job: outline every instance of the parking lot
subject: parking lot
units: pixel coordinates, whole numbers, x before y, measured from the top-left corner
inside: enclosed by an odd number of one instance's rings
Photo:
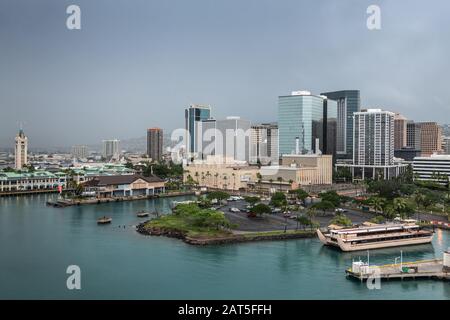
[[[298,225],[296,220],[291,218],[286,218],[282,212],[273,214],[266,214],[262,217],[257,217],[249,218],[245,210],[248,204],[242,200],[238,200],[236,201],[228,201],[226,205],[221,206],[218,210],[222,211],[231,223],[237,225],[237,227],[233,229],[240,231],[261,231],[284,230],[285,228],[292,230],[297,228],[297,226],[302,229],[302,226]],[[355,225],[369,220],[374,216],[369,213],[366,213],[350,210],[344,213],[349,218],[350,218]],[[323,217],[319,211],[313,221],[320,223],[321,227],[328,226],[333,216],[331,213]],[[230,208],[236,208],[240,210],[240,212],[231,212]],[[302,213],[292,212],[289,214],[293,217]],[[268,204],[268,201],[262,201],[263,203]]]

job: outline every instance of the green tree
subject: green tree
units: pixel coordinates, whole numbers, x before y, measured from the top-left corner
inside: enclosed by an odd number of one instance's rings
[[[313,207],[309,207],[306,212],[306,216],[307,216],[309,220],[309,224],[311,229],[312,230],[314,223],[313,224],[313,219],[317,214],[317,210]]]
[[[348,227],[352,226],[353,224],[350,218],[349,218],[343,214],[337,214],[331,221],[331,223],[337,225],[341,226]]]
[[[252,207],[261,200],[260,199],[260,198],[256,196],[246,196],[245,198],[244,196],[244,201],[245,201]]]
[[[207,198],[211,200],[215,200],[214,199],[220,202],[220,201],[228,199],[230,196],[230,194],[226,192],[222,191],[214,191],[207,194]]]
[[[296,219],[296,220],[303,228],[304,230],[306,225],[307,226],[310,225],[310,219],[306,216],[298,216]]]
[[[302,201],[303,205],[304,204],[306,199],[310,196],[309,193],[304,190],[300,188],[296,190],[295,189],[296,197],[297,199],[301,201]]]
[[[270,206],[267,205],[263,203],[259,203],[252,207],[251,212],[257,215],[261,216],[264,214],[269,214],[272,212]]]
[[[383,210],[386,204],[386,200],[383,198],[378,197],[374,197],[370,199],[370,204],[375,210],[375,214],[378,214],[379,212],[382,214],[383,214]]]
[[[405,199],[403,198],[395,198],[393,201],[393,208],[397,214],[401,217],[403,217],[405,213],[407,208],[407,204]]]
[[[312,207],[323,212],[323,216],[324,214],[325,216],[327,211],[332,211],[336,208],[333,202],[331,202],[327,200],[322,200],[322,201],[315,204]]]
[[[341,203],[341,198],[337,193],[337,192],[333,190],[334,191],[330,191],[324,192],[319,194],[319,196],[322,200],[323,201],[327,201],[333,203],[333,204],[335,207],[339,207]]]
[[[273,194],[271,198],[271,205],[272,205],[276,207],[281,208],[287,205],[286,195],[282,192],[277,192]]]

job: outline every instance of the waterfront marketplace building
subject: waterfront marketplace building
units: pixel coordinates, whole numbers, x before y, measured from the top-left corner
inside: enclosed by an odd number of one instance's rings
[[[49,190],[57,190],[59,186],[66,189],[67,181],[65,173],[53,173],[46,171],[35,171],[33,172],[20,173],[18,172],[0,172],[0,193],[17,192],[23,192],[40,190],[42,191]]]
[[[191,163],[187,164],[183,167],[184,171],[183,180],[185,184],[193,181],[200,186],[203,187],[232,190],[248,189],[249,185],[254,185],[257,180],[257,175],[260,169],[256,166],[250,166],[244,161],[236,161],[231,158],[226,158],[219,156],[208,156],[206,160],[196,160]]]
[[[116,175],[114,176],[98,176],[84,183],[83,184],[85,192],[95,194],[96,197],[101,198],[117,197],[140,196],[147,196],[160,194],[165,192],[165,184],[163,180],[155,176],[150,177],[146,177],[138,175]]]

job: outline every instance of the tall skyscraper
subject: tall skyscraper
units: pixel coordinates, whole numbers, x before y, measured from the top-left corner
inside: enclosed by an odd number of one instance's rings
[[[250,151],[251,149],[250,163],[254,164],[259,163],[264,165],[271,164],[278,164],[279,160],[278,141],[278,127],[277,123],[270,123],[266,124],[251,125],[251,144]]]
[[[352,159],[353,155],[353,113],[360,111],[360,90],[340,90],[342,91],[327,92],[320,94],[325,96],[329,99],[337,102],[336,144],[336,157],[342,159]]]
[[[197,145],[199,154],[201,158],[206,159],[208,155],[222,156],[225,158],[241,161],[250,161],[250,131],[251,125],[250,121],[245,120],[238,117],[228,117],[224,119],[219,120],[211,119],[204,120],[197,123],[197,131],[202,138]]]
[[[421,145],[420,149],[424,157],[430,156],[435,153],[440,153],[442,150],[442,128],[435,122],[420,122],[421,132]]]
[[[72,151],[71,153],[73,158],[80,159],[84,159],[88,157],[88,147],[84,145],[76,145],[72,146]]]
[[[421,125],[412,121],[408,121],[407,124],[407,141],[406,146],[411,149],[420,150],[421,146]]]
[[[383,111],[380,109],[369,109],[365,111],[354,113],[354,165],[363,166],[389,166],[393,165],[394,151],[394,113],[387,111]]]
[[[407,146],[407,126],[408,120],[402,115],[398,113],[396,113],[394,119],[394,148],[395,150],[399,150]]]
[[[15,139],[15,169],[21,170],[24,166],[28,164],[27,154],[28,150],[28,140],[24,133],[22,129],[21,128],[18,134]]]
[[[313,95],[308,91],[295,91],[287,96],[280,96],[278,102],[279,151],[280,155],[292,154],[297,152],[302,154],[313,153],[319,149],[324,154],[329,154],[334,155],[336,148],[337,103],[333,100],[328,99],[324,96]],[[320,143],[316,146],[317,141]]]
[[[211,119],[211,107],[203,105],[191,105],[185,109],[185,127],[187,134],[185,139],[186,143],[186,150],[187,154],[191,156],[198,152],[197,145],[200,138],[200,141],[202,137],[198,137],[198,123],[203,120]]]
[[[116,139],[112,140],[103,140],[103,150],[102,154],[104,158],[108,159],[119,159],[120,155],[120,141]]]
[[[147,155],[155,161],[161,161],[162,157],[163,147],[163,130],[159,128],[151,128],[147,130]]]

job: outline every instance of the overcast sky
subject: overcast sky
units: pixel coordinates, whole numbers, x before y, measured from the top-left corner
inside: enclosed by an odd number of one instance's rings
[[[377,107],[401,112],[410,119],[450,122],[450,19],[450,0],[383,0],[101,0],[0,0],[0,147],[12,147],[19,121],[23,122],[32,147],[59,146],[96,143],[105,138],[131,138],[145,135],[146,128],[158,126],[167,131],[184,126],[184,107],[192,103],[211,104],[215,118],[237,115],[255,122],[277,120],[277,97],[295,90],[309,90],[315,93],[344,89],[360,89],[363,107]],[[367,8],[371,3],[381,6],[382,30],[370,31],[366,28]],[[66,7],[75,3],[81,7],[81,30],[67,30],[66,25]]]

